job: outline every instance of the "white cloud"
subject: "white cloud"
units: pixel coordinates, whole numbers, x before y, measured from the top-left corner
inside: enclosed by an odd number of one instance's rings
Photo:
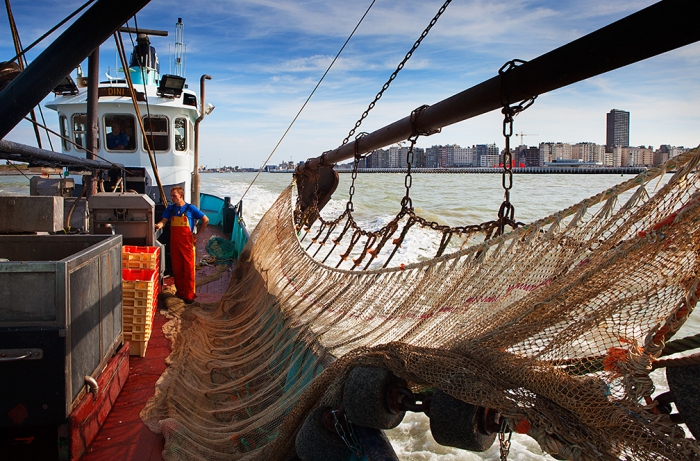
[[[139,27],[168,30],[172,34],[166,38],[154,37],[164,70],[168,69],[168,44],[174,43],[174,24],[180,16],[185,23],[186,67],[190,86],[204,73],[214,76],[207,84],[207,100],[218,108],[202,125],[202,156],[214,165],[224,155],[231,159],[225,163],[254,167],[264,161],[372,0],[188,0],[153,0],[137,16]],[[531,59],[651,4],[654,0],[592,1],[564,0],[464,0],[452,3],[363,124],[359,131],[372,131],[404,117],[421,104],[433,104],[496,75],[501,65],[512,58]],[[541,141],[604,142],[605,113],[614,107],[631,111],[632,143],[692,145],[698,142],[694,130],[700,120],[695,110],[700,92],[695,78],[700,64],[700,45],[696,44],[541,96],[533,107],[516,118],[514,131],[535,134],[525,141],[534,144]],[[279,160],[304,159],[336,147],[369,104],[441,5],[444,0],[404,0],[400,2],[377,1],[276,154]],[[69,5],[46,0],[14,3],[14,12],[25,46],[79,6],[83,0],[72,1]],[[501,116],[498,111],[445,128],[441,134],[419,140],[420,146],[444,143],[472,144],[496,142],[502,147]],[[0,26],[0,54],[13,55],[7,26]],[[7,138],[33,144],[32,131],[20,126]],[[102,66],[114,65],[113,41],[101,46]],[[56,115],[47,110],[48,119]]]

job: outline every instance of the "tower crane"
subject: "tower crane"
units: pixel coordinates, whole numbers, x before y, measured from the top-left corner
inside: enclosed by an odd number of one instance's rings
[[[525,136],[538,136],[538,134],[528,134],[521,132],[515,136],[519,136],[521,140],[520,145],[522,145],[524,144],[523,139]]]

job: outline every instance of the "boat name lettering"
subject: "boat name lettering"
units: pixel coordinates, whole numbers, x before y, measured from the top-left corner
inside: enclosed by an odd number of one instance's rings
[[[98,89],[98,97],[116,96],[123,97],[129,97],[130,95],[128,88],[122,87],[103,87]],[[139,101],[145,101],[144,93],[136,91],[136,99]]]

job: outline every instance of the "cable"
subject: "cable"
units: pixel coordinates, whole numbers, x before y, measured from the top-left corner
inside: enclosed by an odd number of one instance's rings
[[[373,6],[376,0],[373,0],[349,36],[316,85],[300,109],[275,146],[272,151],[258,171],[246,190],[239,200],[243,199],[259,176],[267,163],[274,154],[308,103],[315,92],[338,58]]]
[[[32,43],[29,47],[26,48],[9,61],[13,61],[24,55],[36,45],[63,25],[68,21],[74,17],[84,9],[90,4],[96,0],[88,0],[88,1],[51,29]],[[6,3],[9,4],[9,0],[6,0]]]

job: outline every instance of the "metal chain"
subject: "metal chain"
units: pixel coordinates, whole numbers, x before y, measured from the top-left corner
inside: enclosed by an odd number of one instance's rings
[[[512,162],[512,155],[510,149],[510,138],[513,132],[513,111],[511,107],[507,106],[502,111],[504,114],[503,129],[503,133],[505,140],[505,148],[503,153],[502,162],[503,169],[502,174],[502,185],[504,192],[504,200],[498,212],[498,216],[501,223],[499,226],[499,234],[503,233],[505,223],[503,222],[505,218],[512,220],[514,219],[514,208],[510,201],[510,192],[513,183]]]
[[[353,431],[351,423],[347,419],[345,413],[338,410],[332,410],[332,413],[334,421],[334,427],[337,433],[347,446],[358,458],[362,458],[362,447]],[[348,433],[346,434],[342,424],[338,417],[338,413],[342,414],[343,421],[348,429]]]
[[[413,45],[410,51],[408,52],[371,103],[355,124],[341,144],[345,145],[354,134],[390,85],[418,47],[451,2],[451,0],[446,0],[418,39]],[[359,229],[352,217],[352,212],[354,208],[353,201],[353,197],[355,190],[355,184],[360,156],[358,150],[357,140],[367,133],[361,133],[356,137],[355,144],[355,158],[349,195],[349,199],[346,205],[346,209],[343,214],[333,221],[325,221],[318,212],[314,212],[314,218],[319,219],[322,225],[331,226],[335,226],[346,216],[348,216],[349,222],[349,226],[355,229]],[[297,200],[297,209],[300,210],[300,204]],[[304,220],[300,216],[297,221]],[[364,236],[368,232],[362,231]],[[386,231],[384,229],[376,234]]]
[[[354,134],[368,114],[374,107],[377,102],[390,85],[418,47],[450,3],[451,3],[451,0],[446,0],[434,17],[418,39],[414,44],[411,49],[400,63],[371,103],[369,105],[355,124],[341,144],[341,145],[345,145]]]
[[[517,105],[511,105],[508,95],[502,93],[501,96],[503,106],[502,113],[504,114],[503,129],[503,133],[505,140],[505,146],[502,159],[502,185],[504,192],[504,200],[500,207],[498,214],[498,236],[504,233],[506,224],[517,227],[514,216],[514,207],[510,201],[510,193],[513,183],[513,160],[510,145],[510,139],[513,133],[513,122],[516,115],[531,106],[537,97],[537,95],[527,100],[522,101]],[[506,62],[499,70],[499,74],[503,83],[503,76],[518,65],[527,61],[516,59]]]
[[[349,190],[349,197],[348,201],[346,205],[346,210],[350,212],[354,211],[353,196],[355,192],[355,183],[357,176],[358,172],[359,162],[361,158],[358,148],[358,140],[369,133],[364,132],[360,132],[355,138],[355,142],[354,147],[355,151],[353,167],[351,184]]]
[[[419,135],[415,134],[410,136],[408,140],[410,144],[408,151],[406,155],[407,169],[407,173],[404,180],[405,189],[406,189],[405,195],[401,202],[402,208],[413,209],[412,200],[409,196],[410,189],[412,185],[412,177],[411,170],[413,161],[414,153],[414,148],[417,141]]]
[[[507,461],[507,459],[511,445],[512,430],[510,430],[509,423],[507,418],[503,418],[500,430],[498,433],[498,437],[500,446],[500,461]],[[506,432],[509,433],[506,439]]]
[[[420,131],[417,127],[416,120],[419,113],[429,107],[428,105],[423,105],[413,110],[410,116],[410,121],[412,129],[412,133],[408,139],[410,145],[406,155],[407,172],[404,183],[405,183],[406,192],[401,204],[403,209],[413,209],[412,201],[409,195],[410,189],[412,185],[412,176],[411,172],[414,156],[415,145],[419,136],[429,136],[441,132],[440,128],[430,131]]]

